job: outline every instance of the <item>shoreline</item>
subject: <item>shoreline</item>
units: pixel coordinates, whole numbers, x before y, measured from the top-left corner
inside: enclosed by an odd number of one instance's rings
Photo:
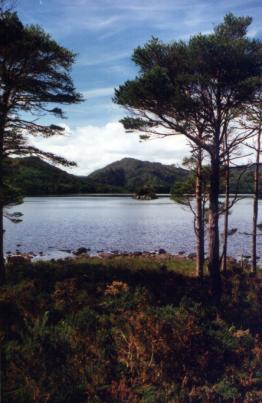
[[[125,198],[128,197],[133,198],[133,193],[68,193],[66,194],[53,194],[25,195],[24,194],[23,199],[27,198],[31,198],[50,197],[50,198],[55,197],[108,197],[121,197]],[[156,193],[157,198],[166,198],[164,197],[172,198],[172,193]],[[253,197],[253,193],[239,193],[237,194],[243,198],[251,198]],[[226,195],[222,193],[218,196],[223,197]],[[233,197],[236,195],[233,193],[228,196]],[[262,197],[260,197],[259,200],[262,200]],[[194,197],[194,194],[190,196]],[[188,196],[190,195],[186,194],[184,194]]]
[[[161,249],[154,251],[135,251],[131,252],[123,251],[98,251],[94,253],[85,248],[79,248],[75,251],[63,250],[56,250],[49,254],[40,254],[21,252],[5,254],[6,263],[12,265],[22,265],[30,263],[35,264],[47,263],[48,264],[63,263],[65,264],[69,262],[76,264],[86,262],[93,264],[101,263],[102,265],[107,264],[112,265],[124,262],[128,263],[133,262],[136,264],[154,264],[165,269],[172,267],[177,264],[183,268],[181,272],[189,270],[194,277],[195,270],[196,253],[186,253],[184,250],[177,253],[170,253],[163,249]],[[251,257],[245,255],[237,257],[228,256],[227,259],[229,267],[236,267],[248,269],[250,267]],[[258,270],[262,269],[261,265],[258,260]]]
[[[40,262],[52,262],[64,260],[65,261],[72,260],[74,261],[86,259],[95,260],[99,259],[103,260],[124,259],[122,258],[131,259],[139,258],[142,259],[147,259],[157,261],[181,261],[195,262],[196,258],[196,253],[187,253],[184,251],[180,251],[176,253],[171,253],[161,248],[159,250],[151,251],[106,251],[102,250],[92,254],[91,250],[82,247],[74,251],[66,250],[64,249],[52,251],[51,253],[42,253],[38,254],[31,252],[26,252],[6,253],[5,255],[7,263]],[[242,261],[249,262],[249,256],[236,257],[228,256],[228,262],[232,264],[238,263]]]

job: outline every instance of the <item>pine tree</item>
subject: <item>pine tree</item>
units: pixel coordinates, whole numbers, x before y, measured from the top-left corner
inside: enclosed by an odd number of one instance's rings
[[[143,137],[164,136],[183,134],[190,141],[209,155],[210,164],[209,210],[208,217],[208,267],[212,282],[212,290],[215,299],[219,300],[221,292],[219,219],[220,209],[219,199],[222,158],[224,141],[235,119],[240,115],[245,104],[252,101],[260,82],[262,62],[261,54],[262,46],[261,41],[251,39],[247,37],[247,31],[252,19],[248,17],[236,17],[229,13],[225,18],[223,23],[217,26],[212,34],[194,36],[187,42],[174,42],[167,45],[154,38],[143,47],[139,47],[134,51],[133,60],[139,68],[138,76],[122,85],[115,92],[115,102],[125,107],[132,115],[121,120],[127,130],[140,131]],[[240,135],[236,133],[227,149],[235,149],[243,140]],[[203,132],[203,136],[199,137],[199,132]]]
[[[63,135],[64,129],[57,125],[41,123],[41,119],[36,119],[36,116],[40,117],[44,114],[51,114],[59,118],[64,118],[63,112],[58,105],[77,103],[81,101],[81,95],[76,92],[70,75],[70,71],[75,59],[75,54],[61,46],[38,26],[24,26],[15,12],[2,10],[0,14],[0,36],[1,40],[0,51],[0,282],[4,281],[5,273],[3,239],[4,228],[3,223],[3,208],[9,202],[10,192],[6,182],[6,161],[12,156],[38,155],[42,157],[64,165],[73,165],[68,161],[51,153],[46,153],[31,145],[28,140],[28,135],[48,137],[59,134]]]

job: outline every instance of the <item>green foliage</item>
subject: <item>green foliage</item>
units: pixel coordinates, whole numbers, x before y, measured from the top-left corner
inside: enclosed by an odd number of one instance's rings
[[[102,169],[94,172],[88,176],[82,177],[70,174],[36,157],[30,157],[21,159],[13,159],[9,161],[8,180],[9,184],[16,188],[18,188],[23,195],[42,195],[61,194],[84,193],[122,193],[133,192],[146,187],[153,189],[158,192],[169,192],[172,185],[178,180],[187,176],[187,171],[183,169],[156,163],[145,162],[127,158],[109,165]]]
[[[154,189],[155,192],[160,193],[169,193],[171,188],[177,180],[183,179],[187,176],[188,172],[184,169],[152,162],[141,161],[131,158],[126,158],[113,163],[89,175],[89,178],[96,182],[113,186],[119,186],[130,192],[133,192],[146,187]]]
[[[42,151],[27,143],[27,135],[41,135],[45,137],[63,133],[64,129],[56,124],[45,125],[30,119],[28,112],[38,115],[48,113],[63,118],[63,112],[59,107],[47,108],[51,103],[68,104],[77,103],[82,100],[81,95],[76,92],[70,74],[72,65],[75,59],[75,55],[67,49],[61,46],[55,41],[41,27],[32,25],[24,26],[15,12],[5,11],[0,14],[0,29],[1,43],[0,58],[1,62],[0,66],[1,104],[1,123],[0,128],[3,141],[1,160],[13,155],[41,155],[49,159],[65,165],[73,165],[68,161],[51,153]]]
[[[213,115],[209,112],[216,109],[216,99],[212,95],[214,87],[219,88],[219,92],[222,102],[221,107],[234,109],[235,113],[244,102],[251,100],[260,82],[260,64],[261,42],[251,39],[246,36],[247,29],[251,22],[249,17],[236,17],[229,13],[225,18],[223,23],[217,26],[212,34],[194,36],[187,42],[176,41],[167,45],[154,37],[142,47],[135,49],[133,59],[139,69],[139,74],[135,79],[127,81],[116,90],[114,101],[132,111],[134,116],[124,119],[125,129],[138,130],[149,135],[157,131],[160,126],[170,129],[174,134],[181,133],[190,138],[190,129],[194,130],[191,119],[199,115],[205,122],[205,138],[206,144],[212,141],[213,126],[211,120]],[[226,102],[230,92],[230,107]],[[195,140],[198,135],[192,136]]]
[[[234,194],[252,194],[253,190],[254,166],[238,166],[230,168],[230,192]],[[182,198],[185,194],[189,194],[193,195],[195,192],[195,177],[193,173],[185,177],[185,180],[177,182],[173,188],[171,189],[171,193],[173,197],[177,198],[181,197]],[[223,177],[222,175],[221,181],[220,192],[224,194],[224,188]],[[208,187],[208,180],[207,175],[205,181],[205,186]],[[260,196],[262,192],[261,185],[260,185]],[[208,170],[205,174],[208,175]]]
[[[52,114],[56,117],[63,118],[63,113],[60,107],[56,106],[49,110],[51,104],[71,104],[81,102],[82,98],[80,94],[76,92],[71,76],[71,68],[75,59],[75,54],[61,46],[46,33],[41,27],[32,25],[27,26],[23,24],[16,13],[9,10],[3,2],[0,14],[0,35],[1,39],[0,58],[0,131],[1,142],[0,159],[0,204],[4,206],[21,202],[21,195],[23,191],[16,175],[15,168],[10,170],[10,157],[25,156],[39,156],[50,161],[67,166],[72,166],[76,164],[50,152],[45,152],[30,144],[28,140],[28,135],[48,137],[59,134],[63,134],[64,128],[56,124],[44,124],[38,119],[46,114]],[[17,212],[15,217],[7,216],[15,222],[19,221]],[[1,260],[1,270],[3,271],[3,264]]]
[[[215,386],[215,391],[216,391],[218,395],[225,399],[236,399],[239,397],[239,393],[237,389],[228,382],[228,381],[223,380],[216,385]]]
[[[176,193],[177,197],[185,193],[194,194],[194,176],[188,170],[172,166],[168,166],[158,163],[145,162],[127,158],[109,165],[102,169],[94,172],[86,177],[78,176],[70,174],[36,157],[30,157],[21,159],[13,159],[8,162],[8,168],[6,174],[6,182],[11,193],[11,201],[19,200],[20,203],[22,195],[44,195],[61,194],[84,193],[120,193],[133,192],[148,187],[159,193]],[[231,168],[231,188],[233,193],[238,188],[239,193],[248,193],[252,192],[253,167],[248,168],[238,184],[238,179],[241,172],[245,167]],[[223,192],[223,186],[220,191]]]
[[[163,262],[147,258],[116,258],[106,261],[95,259],[86,260],[30,264],[25,267],[8,267],[8,283],[1,290],[0,306],[2,313],[0,338],[3,343],[7,366],[4,384],[5,402],[87,402],[125,402],[227,402],[235,401],[248,403],[261,400],[262,349],[261,338],[261,279],[252,277],[236,268],[228,273],[224,280],[224,291],[220,309],[210,303],[208,278],[204,279],[200,288],[198,279],[179,274],[179,261],[167,261],[165,271],[161,268]]]
[[[172,199],[180,204],[183,204],[188,205],[189,202],[193,197],[195,193],[195,175],[192,174],[188,176],[186,180],[177,182],[175,186],[171,189],[171,195]]]
[[[237,17],[232,14],[233,13],[227,13],[224,18],[224,22],[215,27],[215,33],[222,37],[227,39],[230,40],[234,40],[243,38],[247,33],[248,28],[252,22],[252,18],[250,17]]]
[[[82,177],[70,174],[36,157],[28,157],[26,158],[10,160],[8,175],[8,181],[15,188],[20,189],[20,193],[26,196],[50,195],[61,194],[84,193],[100,193],[123,192],[123,188],[98,183],[87,177]]]

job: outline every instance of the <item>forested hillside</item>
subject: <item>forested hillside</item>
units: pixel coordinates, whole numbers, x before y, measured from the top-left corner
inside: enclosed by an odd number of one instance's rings
[[[186,170],[172,166],[163,165],[159,163],[154,163],[142,161],[130,158],[125,158],[107,166],[87,176],[79,176],[70,174],[35,157],[30,157],[21,159],[12,160],[10,180],[13,186],[20,188],[23,194],[28,195],[72,194],[73,193],[125,193],[132,192],[142,187],[152,187],[154,191],[168,193],[177,180],[184,180],[188,174]],[[15,172],[15,176],[11,174]]]
[[[37,157],[30,157],[26,158],[12,160],[10,170],[10,181],[14,187],[20,189],[22,194],[30,196],[43,195],[63,194],[86,193],[122,192],[122,189],[104,184],[101,185],[86,177],[77,176],[69,173],[46,162]]]
[[[175,167],[174,165],[162,165],[164,164],[145,161],[141,161],[133,158],[125,158],[92,173],[92,174],[88,177],[96,182],[113,186],[119,186],[127,190],[132,192],[144,187],[151,187],[155,192],[162,193],[169,193],[171,188],[176,182],[184,179],[188,176],[188,171],[182,168]]]
[[[126,158],[115,162],[86,176],[79,176],[71,174],[44,161],[37,157],[29,157],[20,159],[12,159],[9,170],[9,180],[14,187],[20,189],[23,195],[42,195],[63,194],[86,193],[129,193],[147,187],[158,193],[169,193],[177,182],[182,182],[187,179],[190,173],[188,170],[170,165],[137,160],[132,158]],[[231,192],[235,192],[238,188],[239,193],[252,193],[252,187],[253,167],[240,166],[231,169]],[[240,180],[238,185],[239,176]]]

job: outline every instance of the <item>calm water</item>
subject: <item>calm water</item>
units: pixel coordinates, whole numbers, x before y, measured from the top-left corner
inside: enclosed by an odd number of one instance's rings
[[[5,250],[14,252],[17,248],[23,252],[32,251],[36,253],[42,252],[50,257],[59,251],[65,249],[75,250],[81,246],[90,248],[93,254],[100,250],[109,251],[115,250],[124,251],[150,251],[161,248],[173,253],[183,250],[187,252],[194,252],[194,236],[191,211],[165,198],[149,201],[138,201],[131,198],[115,197],[101,197],[75,196],[73,197],[42,197],[26,198],[23,204],[13,209],[15,211],[21,211],[24,215],[22,224],[15,224],[5,221]],[[230,217],[230,228],[237,227],[240,232],[250,232],[252,212],[252,200],[247,198],[240,201],[236,204]],[[250,253],[250,237],[239,234],[230,237],[229,246],[229,254],[236,256]],[[258,253],[262,253],[262,241],[258,237]]]

